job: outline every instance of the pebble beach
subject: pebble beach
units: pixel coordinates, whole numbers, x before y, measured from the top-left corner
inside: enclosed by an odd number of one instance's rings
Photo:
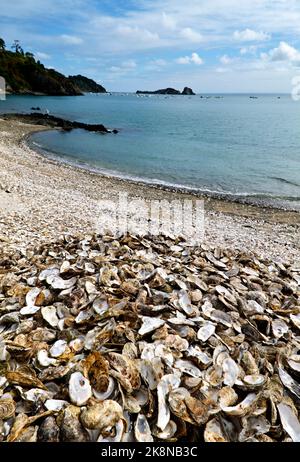
[[[17,121],[0,121],[0,442],[90,442],[300,442],[299,408],[300,318],[299,214],[291,212],[205,198],[205,234],[202,244],[194,245],[178,236],[125,236],[95,235],[94,230],[98,201],[113,198],[125,192],[132,198],[151,200],[195,198],[178,191],[170,191],[105,176],[47,158],[27,147],[28,135],[42,128]],[[105,226],[111,225],[109,215]]]
[[[109,177],[95,173],[70,165],[63,164],[45,157],[29,148],[25,139],[34,131],[40,131],[41,127],[10,120],[0,120],[0,242],[4,247],[23,248],[47,241],[56,241],[57,237],[65,233],[73,234],[93,232],[97,202],[104,199],[117,200],[118,193],[127,193],[129,198],[139,198],[153,200],[195,199],[195,196],[177,191],[169,191],[146,185]],[[300,236],[299,213],[295,212],[253,206],[209,198],[204,198],[205,218],[205,228],[204,245],[222,247],[257,253],[261,256],[291,260],[299,258],[300,252]]]

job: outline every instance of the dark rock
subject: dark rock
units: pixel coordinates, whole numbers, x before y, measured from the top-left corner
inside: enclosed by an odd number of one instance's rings
[[[6,120],[18,120],[26,123],[38,125],[47,126],[54,128],[61,128],[66,131],[69,131],[73,129],[81,129],[93,132],[108,133],[112,133],[112,131],[108,129],[102,124],[87,124],[80,122],[67,120],[47,114],[33,113],[29,114],[5,114],[1,116]],[[113,130],[113,133],[118,133],[118,130]]]
[[[195,94],[191,88],[187,87],[185,87],[182,93],[182,95],[195,95]]]

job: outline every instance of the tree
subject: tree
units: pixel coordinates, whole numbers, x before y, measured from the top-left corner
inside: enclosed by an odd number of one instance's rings
[[[26,58],[31,59],[29,60],[34,60],[34,54],[29,52],[26,52],[25,54]]]
[[[0,40],[0,50],[3,51],[5,50],[5,45],[6,47],[5,42],[1,37]]]
[[[21,46],[20,45],[20,41],[18,40],[14,40],[14,42],[11,48],[17,53],[24,55],[24,52]]]

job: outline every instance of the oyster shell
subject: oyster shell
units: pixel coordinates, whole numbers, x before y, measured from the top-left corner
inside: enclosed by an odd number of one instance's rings
[[[47,367],[51,365],[55,365],[56,364],[56,360],[48,357],[48,351],[44,349],[43,349],[39,351],[37,355],[37,359],[40,365],[44,367]]]
[[[203,342],[205,343],[215,332],[216,327],[215,326],[215,325],[209,322],[207,322],[200,328],[197,334],[197,338]]]
[[[135,427],[135,437],[138,442],[153,442],[153,438],[151,432],[149,424],[146,417],[142,414],[138,414],[135,424],[134,429]]]
[[[158,318],[152,318],[144,316],[142,318],[143,323],[139,331],[137,332],[142,336],[148,334],[159,328],[166,323],[165,322],[165,321]]]
[[[89,407],[88,407],[81,412],[80,418],[81,422],[85,428],[93,430],[97,429],[101,432],[105,429],[109,427],[114,427],[120,420],[124,420],[123,410],[121,406],[115,401],[111,400],[106,400]]]
[[[61,410],[69,404],[67,401],[62,400],[48,399],[44,404],[46,409],[52,411],[59,411]]]
[[[173,390],[178,388],[180,384],[180,378],[176,375],[169,374],[164,376],[159,383],[157,387],[158,406],[158,410],[157,427],[163,431],[164,431],[168,424],[170,420],[170,410],[167,404],[166,399],[169,393]]]
[[[103,393],[107,392],[109,385],[110,381],[109,374],[109,364],[99,352],[92,352],[85,360],[83,364],[83,372],[85,376],[89,378],[90,383],[94,390],[98,393]]]
[[[249,393],[243,401],[238,404],[234,406],[225,406],[220,403],[222,411],[229,415],[242,417],[248,414],[252,411],[254,405],[258,398],[256,394],[254,393]]]
[[[91,398],[92,394],[92,390],[89,381],[79,372],[75,372],[70,376],[69,385],[69,394],[71,402],[77,406],[81,406],[87,403],[87,401]]]
[[[6,420],[14,416],[16,408],[14,401],[10,398],[0,398],[0,420]]]
[[[282,425],[284,429],[289,435],[292,438],[293,442],[300,442],[300,424],[298,419],[296,415],[291,408],[291,407],[283,403],[279,403],[277,406],[282,424]]]
[[[235,442],[298,441],[299,432],[300,372],[300,268],[285,261],[269,261],[261,257],[223,248],[212,249],[206,245],[189,246],[181,237],[151,236],[142,238],[128,234],[120,236],[72,236],[68,234],[57,241],[32,250],[7,253],[0,248],[0,441],[97,441],[101,442],[166,441],[231,441]]]
[[[278,339],[285,335],[289,330],[289,328],[285,321],[284,321],[280,319],[276,319],[272,321],[272,330],[275,337],[275,338],[279,338]]]
[[[45,321],[52,327],[56,327],[58,324],[59,320],[57,316],[56,309],[53,305],[52,307],[42,307],[41,310],[42,315]]]
[[[89,440],[89,435],[88,433],[81,424],[79,418],[80,412],[80,408],[70,405],[65,409],[63,410],[60,419],[59,423],[61,434],[61,441],[68,442],[84,442]]]
[[[222,442],[229,442],[228,438],[227,440],[225,433],[224,435],[223,427],[220,422],[219,418],[216,417],[207,422],[204,432],[204,438],[205,442],[211,443]]]
[[[60,430],[58,426],[54,417],[53,416],[49,416],[42,422],[38,430],[37,437],[38,441],[43,442],[59,442],[60,440],[59,438]]]
[[[67,342],[64,340],[57,340],[52,346],[49,351],[51,356],[54,358],[56,358],[64,354],[66,350],[67,346]]]
[[[175,435],[177,431],[177,426],[175,422],[171,420],[170,420],[168,424],[163,431],[162,431],[157,428],[154,429],[153,434],[158,438],[162,440],[171,440]]]

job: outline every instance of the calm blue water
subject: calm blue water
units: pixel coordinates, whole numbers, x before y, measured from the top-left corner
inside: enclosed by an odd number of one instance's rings
[[[300,102],[294,102],[289,95],[259,95],[258,99],[250,99],[248,95],[225,95],[221,98],[209,97],[167,97],[163,96],[141,97],[134,95],[88,95],[81,97],[47,97],[9,96],[6,102],[1,102],[1,111],[30,111],[31,106],[38,106],[54,115],[89,123],[102,123],[111,128],[120,129],[119,135],[103,135],[77,130],[70,132],[49,131],[36,134],[31,138],[34,145],[58,157],[114,174],[158,183],[189,187],[201,191],[232,196],[246,200],[300,210]]]

